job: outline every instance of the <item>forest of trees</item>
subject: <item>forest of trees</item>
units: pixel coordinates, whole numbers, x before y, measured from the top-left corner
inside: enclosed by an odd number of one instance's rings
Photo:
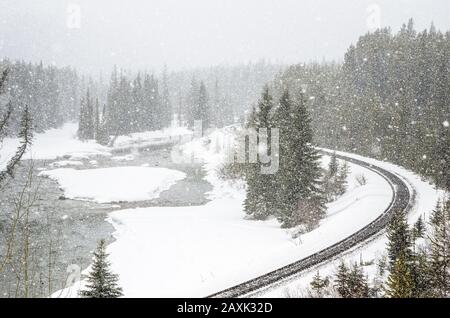
[[[33,119],[34,128],[38,133],[51,128],[56,128],[69,120],[76,118],[78,113],[79,95],[79,79],[77,74],[72,68],[58,68],[51,66],[43,66],[43,63],[35,64],[20,62],[12,62],[5,59],[0,62],[0,70],[8,69],[8,77],[4,88],[5,92],[4,96],[14,105],[14,111],[11,115],[11,122],[9,126],[9,134],[13,134],[19,130],[17,128],[20,124],[20,115],[28,104],[30,114]],[[2,102],[0,108],[3,107],[6,103]]]
[[[253,108],[246,126],[256,130],[268,128],[268,137],[271,138],[270,128],[279,127],[279,170],[274,174],[260,174],[259,165],[249,163],[243,165],[244,176],[247,183],[247,192],[244,207],[247,214],[252,216],[256,219],[265,219],[270,215],[276,216],[283,226],[288,228],[302,225],[307,231],[318,225],[319,220],[325,215],[325,208],[326,196],[322,187],[322,171],[319,164],[319,155],[312,145],[312,132],[304,94],[300,92],[294,96],[290,95],[289,90],[285,90],[278,102],[274,103],[268,87],[266,86],[257,107]],[[257,144],[261,145],[265,141],[259,140]],[[274,150],[269,148],[269,152]]]
[[[406,215],[402,212],[398,212],[391,221],[387,229],[388,242],[385,254],[377,260],[377,271],[372,280],[364,273],[364,265],[372,265],[373,261],[367,264],[363,262],[353,264],[349,266],[342,261],[333,277],[322,277],[319,272],[313,277],[308,292],[309,297],[320,297],[364,298],[371,297],[409,298],[441,298],[450,296],[450,275],[449,271],[450,259],[450,201],[446,200],[438,203],[429,220],[424,220],[421,216],[414,225],[410,227],[407,222]]]
[[[161,86],[155,76],[146,74],[138,74],[134,79],[130,79],[122,73],[118,74],[116,67],[112,74],[107,96],[105,116],[105,122],[108,132],[112,135],[120,135],[138,132],[160,129],[164,127],[168,127],[172,119],[173,114],[167,85],[166,76],[164,75]]]
[[[357,43],[349,47],[342,65],[336,63],[322,64],[303,64],[292,66],[274,81],[275,96],[281,96],[285,87],[289,87],[293,92],[304,90],[308,98],[308,108],[311,114],[315,143],[322,146],[357,153],[402,165],[432,179],[440,186],[450,189],[450,134],[449,130],[450,112],[450,32],[442,33],[432,25],[429,30],[418,32],[414,29],[414,24],[412,19],[394,35],[389,28],[380,29],[360,37]]]
[[[3,108],[7,97],[12,102],[15,110],[11,115],[11,121],[7,135],[14,135],[20,123],[20,114],[27,104],[37,133],[52,128],[56,128],[69,121],[78,120],[85,122],[80,126],[88,126],[97,120],[104,136],[159,129],[169,126],[175,115],[182,124],[193,126],[194,120],[202,120],[204,128],[213,127],[221,127],[243,120],[245,112],[256,98],[261,87],[272,79],[280,70],[281,66],[268,63],[264,61],[235,66],[218,66],[187,71],[176,71],[168,72],[166,68],[158,76],[144,71],[132,74],[128,71],[118,71],[116,67],[112,70],[110,82],[105,82],[101,73],[96,76],[90,76],[79,74],[69,66],[63,68],[3,59],[0,63],[0,69],[9,69],[8,79],[5,83],[5,97],[0,104]],[[80,131],[79,136],[83,139],[96,138],[92,132]],[[91,101],[86,97],[88,90]],[[99,110],[96,114],[97,99]]]
[[[94,128],[89,127],[99,126],[108,135],[119,135],[152,130],[158,130],[169,126],[173,120],[177,120],[179,124],[193,127],[195,121],[201,120],[204,129],[229,125],[245,118],[245,113],[260,86],[272,78],[281,67],[262,62],[258,63],[233,67],[214,67],[206,70],[201,69],[189,72],[168,72],[166,67],[160,77],[144,72],[139,72],[134,76],[123,70],[118,71],[116,67],[112,71],[111,79],[104,98],[100,91],[99,96],[92,93],[92,86],[102,86],[102,84],[91,80],[85,87],[89,92],[84,93],[80,101],[80,127],[79,138],[84,139],[91,139],[95,138]],[[103,103],[99,108],[97,112],[97,103]]]

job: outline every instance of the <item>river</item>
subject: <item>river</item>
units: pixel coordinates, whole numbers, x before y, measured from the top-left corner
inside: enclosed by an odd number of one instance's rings
[[[100,204],[92,202],[66,199],[57,182],[50,179],[37,176],[40,171],[50,169],[49,165],[57,160],[44,160],[24,161],[16,171],[15,177],[2,187],[0,194],[0,233],[2,237],[0,244],[0,255],[5,255],[6,246],[5,241],[11,227],[11,217],[18,196],[23,189],[30,171],[33,171],[33,185],[30,194],[38,194],[29,214],[29,230],[23,233],[30,233],[30,250],[25,274],[7,267],[0,272],[0,297],[24,296],[23,291],[25,284],[29,297],[43,297],[64,287],[68,276],[67,270],[68,266],[74,264],[85,270],[92,260],[92,252],[95,248],[98,240],[105,239],[110,243],[113,239],[114,228],[106,220],[109,212],[122,209],[156,206],[177,206],[202,205],[207,202],[206,193],[212,189],[211,185],[203,179],[205,175],[200,164],[175,164],[170,159],[170,147],[165,145],[134,149],[123,150],[113,156],[132,154],[126,161],[118,161],[106,156],[100,156],[83,159],[83,166],[70,167],[77,169],[89,169],[126,166],[142,166],[171,168],[186,173],[186,178],[179,181],[154,200],[135,202],[120,202],[108,204]],[[21,251],[16,254],[15,267],[24,260],[16,255],[23,255],[22,239],[17,239],[16,249]]]

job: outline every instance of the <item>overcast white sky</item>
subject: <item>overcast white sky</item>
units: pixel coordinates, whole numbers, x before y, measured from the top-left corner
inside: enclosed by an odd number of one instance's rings
[[[71,65],[83,71],[109,71],[113,64],[130,69],[146,68],[158,70],[166,63],[171,70],[224,63],[236,64],[265,58],[275,62],[295,63],[304,61],[341,59],[347,47],[377,22],[377,15],[382,26],[390,25],[395,31],[410,17],[414,18],[418,29],[427,28],[433,20],[438,29],[450,30],[450,0],[236,0],[32,0],[0,0],[0,56],[55,64],[60,66]],[[78,25],[77,7],[72,4],[80,5],[80,24]]]

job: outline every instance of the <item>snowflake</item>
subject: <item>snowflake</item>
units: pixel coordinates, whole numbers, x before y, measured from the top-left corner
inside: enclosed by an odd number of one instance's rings
[[[425,159],[423,160],[427,159],[427,155],[424,154],[422,157],[422,159]]]
[[[445,121],[442,123],[444,127],[449,127],[450,123],[449,125],[449,121],[445,120],[447,121]]]

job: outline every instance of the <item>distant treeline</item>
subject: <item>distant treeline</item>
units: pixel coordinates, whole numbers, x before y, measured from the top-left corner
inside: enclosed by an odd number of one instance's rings
[[[84,93],[81,100],[80,115],[80,138],[85,139],[95,138],[94,126],[99,125],[109,135],[118,135],[144,131],[161,129],[169,126],[174,119],[181,125],[193,126],[196,120],[201,120],[204,128],[215,127],[221,127],[243,120],[253,101],[256,101],[257,92],[262,85],[273,78],[281,68],[263,61],[239,66],[219,66],[188,71],[169,72],[165,68],[161,75],[150,74],[144,71],[132,73],[114,67],[106,94],[102,96],[101,92],[105,91],[104,86],[98,85],[99,97],[92,92],[92,86],[99,83],[89,83],[89,94]],[[96,105],[95,99],[99,99],[100,107]]]
[[[180,71],[165,71],[159,74],[153,74],[143,71],[134,73],[113,68],[109,82],[100,74],[96,77],[79,74],[71,67],[64,68],[4,59],[0,61],[0,70],[9,69],[5,90],[7,93],[0,102],[0,111],[6,111],[6,103],[11,100],[14,110],[9,128],[9,134],[17,134],[21,111],[28,105],[37,132],[61,126],[64,122],[86,118],[86,114],[96,112],[89,107],[95,108],[95,101],[98,100],[100,110],[99,121],[104,122],[108,134],[125,133],[161,128],[168,125],[173,118],[191,126],[196,119],[203,120],[206,126],[222,126],[238,121],[242,122],[246,112],[257,99],[261,87],[281,71],[281,66],[263,61],[234,66],[224,65]],[[87,137],[93,135],[89,132],[80,134]],[[88,89],[91,102],[86,101]],[[105,118],[101,118],[104,110]],[[91,123],[85,123],[86,128]]]
[[[312,119],[312,125],[316,143],[322,146],[344,150],[385,160],[407,167],[423,175],[432,177],[439,186],[450,188],[450,136],[449,132],[450,110],[450,32],[443,33],[432,27],[419,33],[414,28],[412,19],[394,35],[388,27],[360,37],[357,43],[348,49],[343,64],[322,64],[296,65],[291,67],[274,81],[275,92],[280,95],[287,86],[292,92],[304,91],[308,98],[308,106]]]
[[[21,115],[27,104],[33,121],[34,129],[39,132],[50,128],[54,128],[60,126],[64,122],[75,117],[78,112],[79,96],[79,79],[77,74],[72,68],[59,68],[51,66],[45,66],[41,63],[37,64],[27,63],[19,61],[13,62],[4,59],[0,63],[0,70],[8,70],[8,75],[4,89],[5,93],[0,105],[0,113],[4,113],[7,102],[11,100],[14,110],[9,127],[9,133],[13,134],[17,133]]]

